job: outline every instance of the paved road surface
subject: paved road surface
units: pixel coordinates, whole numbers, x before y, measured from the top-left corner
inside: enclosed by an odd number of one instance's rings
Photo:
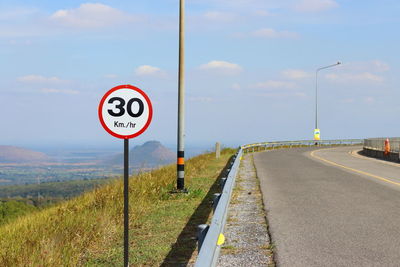
[[[253,154],[262,190],[273,243],[276,247],[275,260],[279,266],[400,266],[400,167],[377,160],[363,158],[349,153],[358,147],[341,147],[314,151],[314,148],[304,148],[277,150]]]

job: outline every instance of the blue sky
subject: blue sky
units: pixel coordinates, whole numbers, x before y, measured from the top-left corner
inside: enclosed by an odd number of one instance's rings
[[[186,0],[186,144],[207,146],[217,141],[230,145],[261,141],[311,139],[314,126],[314,107],[315,69],[341,61],[342,65],[321,71],[319,75],[321,136],[325,139],[399,136],[398,116],[400,109],[399,21],[400,2],[393,0],[372,1],[304,0]],[[132,1],[14,1],[3,0],[0,4],[0,92],[1,144],[17,145],[86,144],[104,146],[119,143],[103,130],[97,118],[97,106],[103,94],[116,85],[129,83],[145,90],[153,101],[154,115],[152,124],[142,136],[131,142],[138,143],[154,139],[173,146],[176,139],[178,38],[178,0]]]

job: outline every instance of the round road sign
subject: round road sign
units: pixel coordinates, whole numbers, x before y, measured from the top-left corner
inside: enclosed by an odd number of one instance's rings
[[[98,113],[100,121],[104,129],[110,134],[115,137],[123,139],[129,139],[140,135],[147,129],[152,119],[152,105],[148,96],[140,89],[131,85],[120,85],[109,90],[101,99],[98,109]]]

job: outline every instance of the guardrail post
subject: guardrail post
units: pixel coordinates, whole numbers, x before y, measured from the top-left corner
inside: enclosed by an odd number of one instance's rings
[[[215,149],[216,159],[219,159],[220,157],[220,151],[221,151],[220,147],[221,147],[219,142],[216,142]]]
[[[212,204],[213,210],[214,213],[215,211],[217,206],[220,198],[221,197],[221,193],[214,193],[213,198]]]
[[[201,224],[197,226],[198,230],[197,234],[198,246],[198,251],[200,251],[205,238],[209,228],[209,225],[207,224]]]
[[[227,178],[223,177],[225,178],[221,178],[220,181],[221,192],[222,191],[223,191],[225,183],[226,183]]]

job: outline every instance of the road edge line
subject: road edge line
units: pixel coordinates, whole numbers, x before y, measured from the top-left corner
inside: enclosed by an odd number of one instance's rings
[[[356,158],[368,160],[375,162],[376,162],[388,165],[395,167],[400,168],[400,164],[394,162],[390,162],[377,158],[370,157],[366,156],[362,156],[357,153],[363,150],[351,150],[353,151],[349,151],[349,154],[354,157]]]
[[[385,182],[399,186],[400,186],[400,183],[392,181],[388,178],[383,177],[366,172],[349,167],[342,165],[332,161],[328,160],[316,155],[314,155],[314,153],[325,149],[319,149],[311,152],[310,155],[311,157],[315,158],[332,165],[343,168],[348,170],[374,178]]]

